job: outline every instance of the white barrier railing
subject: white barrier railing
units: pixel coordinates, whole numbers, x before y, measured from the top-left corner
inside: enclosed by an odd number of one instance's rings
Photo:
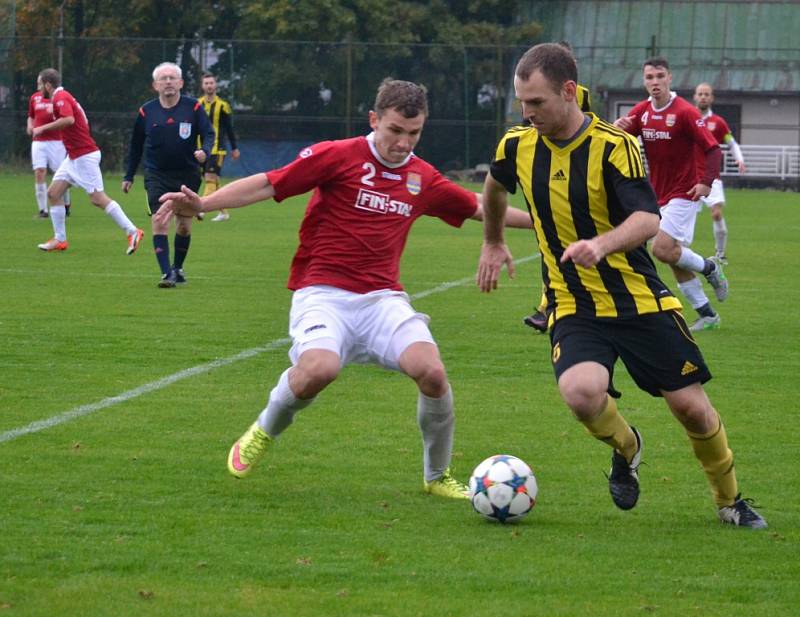
[[[800,177],[800,146],[740,145],[746,167],[746,176],[786,179]],[[728,148],[724,146],[724,164],[721,172],[723,176],[739,176],[738,166]]]
[[[773,178],[782,180],[800,178],[800,146],[740,145],[746,167],[746,174],[740,174],[737,164],[728,147],[722,146],[724,160],[721,175],[731,177]],[[646,157],[642,148],[642,155],[647,169]]]

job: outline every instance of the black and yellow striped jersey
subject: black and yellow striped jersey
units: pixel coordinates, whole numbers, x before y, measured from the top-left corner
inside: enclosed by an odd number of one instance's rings
[[[215,135],[215,140],[211,152],[212,155],[225,154],[223,131],[227,137],[232,149],[237,149],[237,142],[232,123],[232,108],[228,102],[215,95],[212,101],[209,102],[203,95],[200,100],[214,129]]]
[[[591,112],[591,97],[589,89],[581,84],[577,84],[576,95],[578,105],[583,112]]]
[[[564,248],[580,239],[590,239],[616,227],[635,211],[659,212],[654,192],[646,178],[637,141],[630,135],[589,113],[590,123],[576,139],[561,147],[538,133],[534,127],[512,127],[500,141],[491,168],[492,177],[513,194],[519,185],[532,216],[542,258],[542,272],[552,321],[573,314],[592,317],[624,318],[666,310],[681,309],[680,302],[660,279],[644,244],[630,251],[609,254],[594,267],[584,268],[571,262],[560,263]]]

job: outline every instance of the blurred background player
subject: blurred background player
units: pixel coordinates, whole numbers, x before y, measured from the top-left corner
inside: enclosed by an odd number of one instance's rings
[[[712,307],[696,274],[701,273],[713,288],[718,301],[723,302],[728,296],[728,282],[723,273],[721,264],[714,258],[705,258],[691,250],[700,198],[708,195],[714,180],[719,177],[722,154],[717,142],[708,130],[699,112],[693,105],[670,90],[672,75],[665,57],[652,57],[643,63],[643,83],[650,97],[637,104],[626,117],[617,119],[614,124],[632,134],[641,137],[649,166],[650,180],[658,199],[661,217],[659,230],[652,244],[653,256],[671,267],[681,291],[699,315],[689,329],[694,332],[718,328],[722,319]]]
[[[76,185],[86,191],[92,204],[104,211],[127,235],[126,255],[133,254],[138,247],[144,232],[135,226],[126,215],[120,205],[104,192],[103,180],[100,168],[101,152],[92,137],[84,110],[71,94],[61,86],[61,76],[55,69],[47,68],[39,74],[45,92],[52,100],[54,121],[32,129],[33,137],[52,131],[60,131],[67,154],[55,173],[48,191],[50,206],[50,216],[55,236],[50,240],[37,246],[43,251],[62,251],[68,248],[66,232],[66,214],[63,196],[70,185]]]
[[[726,121],[720,116],[714,113],[711,107],[714,101],[713,87],[707,83],[701,83],[695,88],[694,100],[709,130],[720,145],[727,144],[741,174],[746,173],[746,167],[741,150]],[[713,234],[715,239],[715,255],[718,261],[725,265],[727,264],[726,250],[728,235],[728,230],[723,214],[723,208],[725,201],[723,184],[720,177],[713,181],[710,194],[706,197],[702,197],[701,201],[711,209]]]
[[[197,192],[201,183],[201,166],[208,158],[214,139],[213,130],[201,104],[195,99],[181,94],[183,84],[181,67],[166,61],[154,68],[152,86],[159,96],[140,106],[134,125],[129,149],[128,164],[122,187],[124,194],[130,191],[138,165],[144,152],[144,181],[151,216],[161,207],[159,199],[164,193],[179,191],[182,184]],[[186,282],[183,265],[190,246],[192,217],[177,215],[174,242],[174,258],[171,265],[168,235],[170,221],[163,222],[151,217],[154,251],[162,275],[158,287],[171,288]]]
[[[234,160],[238,160],[240,156],[232,121],[232,109],[229,103],[217,96],[217,84],[216,77],[212,74],[207,72],[203,74],[202,84],[203,96],[201,100],[206,113],[213,127],[215,138],[210,157],[206,160],[204,177],[205,185],[203,195],[206,196],[211,194],[219,188],[220,176],[226,153],[224,146],[224,140],[226,135],[231,148],[231,156]],[[224,208],[211,221],[213,222],[221,222],[229,219],[229,214]]]
[[[32,138],[31,149],[31,159],[35,177],[35,194],[38,210],[37,218],[48,218],[46,177],[48,168],[54,173],[66,156],[66,151],[63,144],[60,131],[49,131]],[[42,84],[41,78],[37,78],[37,91],[30,96],[29,103],[27,125],[27,133],[33,136],[33,129],[54,121],[52,101],[46,94]],[[70,194],[68,189],[64,195],[66,216],[69,216],[70,200]]]
[[[408,375],[418,387],[417,420],[423,439],[423,486],[426,493],[457,499],[467,499],[468,488],[449,473],[455,420],[452,390],[438,348],[428,327],[429,317],[414,310],[399,280],[400,261],[412,224],[422,216],[436,217],[457,228],[467,219],[482,219],[482,209],[477,196],[443,177],[434,167],[413,154],[429,112],[425,89],[408,81],[386,80],[380,86],[369,119],[373,132],[366,136],[323,142],[304,148],[293,162],[279,169],[242,178],[201,199],[188,189],[161,197],[167,202],[156,216],[165,218],[172,209],[185,215],[227,207],[239,207],[274,198],[278,201],[313,190],[300,230],[300,244],[293,260],[288,286],[294,292],[289,320],[293,344],[289,353],[292,364],[280,376],[263,411],[229,451],[228,469],[235,477],[245,477],[302,409],[306,408],[350,363],[373,364]],[[529,213],[510,208],[505,222],[511,226],[531,228]]]
[[[546,285],[543,280],[543,285],[539,303],[532,314],[524,317],[523,323],[541,333],[545,333],[548,328],[548,323],[547,300],[545,293]],[[581,84],[577,84],[576,95],[578,107],[585,113],[592,111],[591,98],[589,89]],[[565,41],[557,43],[572,53],[572,48],[569,42]],[[523,118],[523,124],[528,124],[528,120]]]

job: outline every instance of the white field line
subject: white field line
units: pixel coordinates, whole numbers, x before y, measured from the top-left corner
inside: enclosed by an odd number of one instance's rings
[[[251,358],[290,344],[291,338],[282,338],[271,341],[265,345],[244,350],[234,355],[185,369],[159,379],[93,403],[82,405],[42,420],[36,421],[21,427],[0,433],[0,444],[8,441],[57,426],[121,403],[129,401],[142,395],[162,389],[176,382]],[[474,281],[474,275],[455,281],[451,281],[430,289],[409,296],[414,300],[445,291]],[[515,264],[531,261],[539,257],[539,253],[515,260]]]

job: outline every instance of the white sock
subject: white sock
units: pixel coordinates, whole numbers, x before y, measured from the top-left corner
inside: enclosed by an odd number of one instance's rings
[[[719,221],[715,220],[713,222],[713,230],[715,241],[716,252],[721,255],[725,254],[728,235],[727,225],[723,217]]]
[[[705,267],[705,259],[687,247],[681,247],[681,254],[675,265],[685,270],[697,272],[702,272]]]
[[[35,183],[35,192],[38,209],[41,212],[47,212],[47,187],[46,183]]]
[[[119,227],[126,231],[128,235],[135,232],[137,228],[128,218],[118,203],[112,200],[105,208],[104,210],[114,221]]]
[[[452,390],[448,384],[448,390],[445,395],[437,399],[428,397],[420,392],[418,397],[417,418],[423,437],[423,452],[424,478],[427,483],[442,476],[444,472],[449,466],[451,458],[455,420]]]
[[[703,306],[709,302],[708,298],[705,293],[701,282],[696,276],[690,280],[682,283],[677,283],[680,290],[690,303],[693,308],[696,309]]]
[[[272,389],[267,406],[258,417],[258,424],[270,437],[276,438],[292,423],[295,414],[312,403],[316,399],[298,399],[291,390],[288,380],[288,374],[291,369],[287,369],[282,373],[276,386]]]
[[[66,233],[66,210],[64,205],[50,205],[50,217],[54,232],[54,237],[59,241],[66,241],[67,238]]]

